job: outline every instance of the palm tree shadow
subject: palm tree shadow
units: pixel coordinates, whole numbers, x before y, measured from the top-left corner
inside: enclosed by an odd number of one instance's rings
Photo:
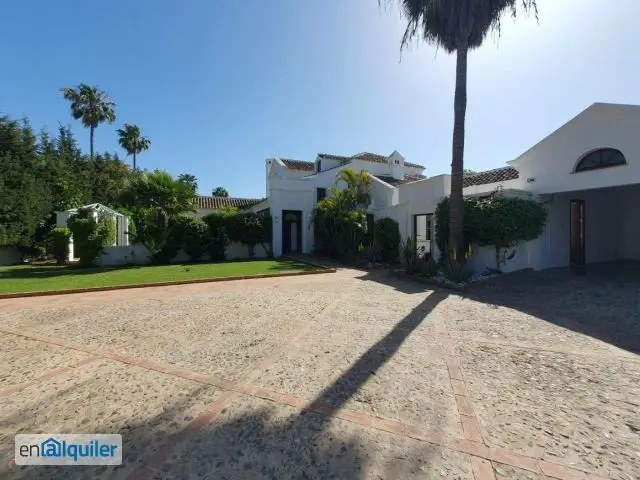
[[[172,435],[166,435],[167,424],[185,419],[184,414],[201,391],[214,387],[197,384],[190,394],[164,408],[161,414],[139,421],[131,421],[113,431],[104,426],[94,433],[121,433],[123,437],[124,465],[91,467],[17,467],[4,460],[0,466],[0,478],[30,479],[35,478],[64,478],[73,479],[102,477],[110,479],[131,478],[145,468],[164,445],[176,443],[175,451],[153,472],[153,478],[224,478],[263,479],[296,478],[306,479],[327,478],[354,479],[369,478],[372,465],[385,476],[406,478],[415,474],[423,476],[437,450],[426,444],[411,443],[404,447],[402,457],[389,457],[388,447],[375,438],[376,433],[344,421],[338,421],[329,416],[308,411],[311,405],[321,403],[341,408],[351,399],[371,376],[390,360],[410,334],[421,325],[430,312],[447,296],[444,292],[437,291],[432,293],[369,349],[334,382],[322,391],[307,407],[298,412],[290,407],[241,395],[220,412],[214,420],[193,431],[185,428]],[[3,425],[16,431],[33,428],[33,418],[27,419],[30,412],[26,409],[11,416]],[[123,391],[121,402],[126,403],[127,392]]]

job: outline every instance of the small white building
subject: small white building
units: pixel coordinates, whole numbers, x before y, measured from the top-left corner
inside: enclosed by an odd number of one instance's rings
[[[595,103],[504,167],[464,177],[464,195],[488,194],[500,187],[509,194],[530,195],[545,203],[549,212],[548,224],[540,238],[522,245],[503,270],[510,271],[526,268],[538,269],[617,260],[640,260],[640,219],[633,208],[640,205],[640,106]],[[318,154],[313,162],[269,157],[266,161],[266,199],[249,207],[254,211],[268,209],[273,218],[273,248],[276,256],[292,252],[310,253],[313,249],[313,227],[310,220],[314,206],[334,184],[340,169],[366,170],[372,177],[372,202],[368,211],[376,219],[390,217],[398,222],[403,239],[411,235],[436,254],[433,217],[437,203],[450,193],[450,176],[445,174],[428,177],[424,175],[424,166],[406,161],[397,150],[388,156],[366,153],[349,156]],[[470,263],[476,271],[495,266],[494,253],[490,248],[478,249]]]
[[[106,217],[113,218],[116,224],[116,236],[115,241],[112,247],[121,246],[129,246],[128,224],[128,217],[110,208],[98,203],[94,203],[80,207],[71,209],[64,211],[56,211],[56,225],[59,227],[67,227],[68,220],[80,210],[88,210],[96,221]],[[75,259],[73,243],[73,234],[69,242],[69,262]]]

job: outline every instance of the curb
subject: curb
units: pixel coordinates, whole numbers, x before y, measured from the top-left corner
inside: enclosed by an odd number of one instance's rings
[[[335,273],[336,269],[321,267],[323,269],[315,271],[287,272],[276,274],[263,274],[243,276],[217,277],[206,279],[201,279],[170,281],[141,284],[115,285],[100,287],[92,287],[72,289],[31,292],[21,292],[0,294],[0,300],[5,299],[45,296],[50,296],[83,293],[142,288],[148,288],[189,284],[208,283],[243,280],[299,276],[320,274]]]

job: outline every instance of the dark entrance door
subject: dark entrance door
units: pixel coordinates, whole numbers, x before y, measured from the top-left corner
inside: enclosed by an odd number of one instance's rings
[[[294,252],[302,252],[302,212],[297,210],[283,210],[282,215],[283,220],[282,225],[283,230],[282,234],[283,242],[283,254]]]
[[[585,253],[586,249],[585,238],[585,204],[584,200],[570,200],[570,261],[571,265],[585,265]]]

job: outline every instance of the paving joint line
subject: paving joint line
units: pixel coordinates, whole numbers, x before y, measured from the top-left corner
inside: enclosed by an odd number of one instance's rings
[[[532,461],[536,462],[536,472],[555,478],[571,480],[578,475],[594,474],[587,471],[573,468],[540,459],[513,453],[499,449],[491,449],[485,444],[465,438],[446,439],[443,435],[428,431],[420,427],[389,419],[373,416],[363,412],[335,408],[320,402],[309,402],[296,396],[279,393],[262,387],[237,383],[147,360],[66,342],[53,337],[0,327],[0,332],[11,334],[38,341],[89,353],[97,357],[91,361],[103,358],[110,359],[142,368],[210,385],[222,391],[221,398],[217,399],[183,430],[188,433],[201,427],[213,420],[224,406],[217,409],[223,402],[217,403],[222,398],[225,406],[242,394],[337,418],[363,426],[437,445],[458,452],[488,460],[495,456],[501,459],[508,454],[512,463],[517,463],[516,467],[528,469],[520,465],[528,465]],[[144,473],[144,468],[149,475],[153,473],[145,463],[133,473],[139,474]],[[476,480],[487,480],[479,476]],[[148,478],[146,477],[129,477],[133,478]],[[193,423],[199,419],[199,423]]]

